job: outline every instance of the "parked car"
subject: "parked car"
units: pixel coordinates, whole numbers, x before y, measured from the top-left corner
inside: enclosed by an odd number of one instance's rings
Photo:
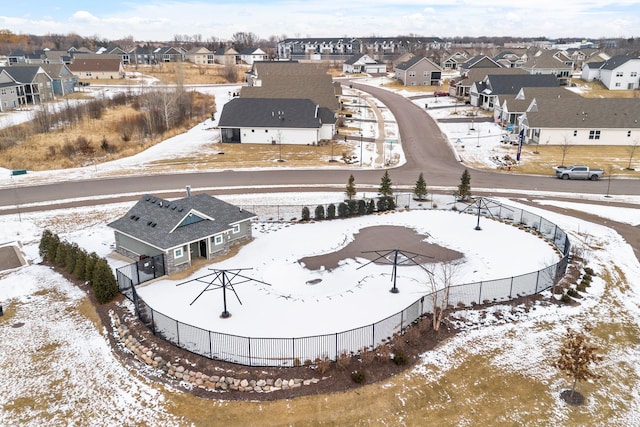
[[[585,165],[574,165],[566,167],[562,166],[556,167],[556,177],[566,180],[569,179],[589,179],[594,181],[600,179],[604,175],[604,171],[601,169],[590,168]]]
[[[435,97],[448,96],[449,96],[449,93],[445,91],[435,91],[434,94]]]

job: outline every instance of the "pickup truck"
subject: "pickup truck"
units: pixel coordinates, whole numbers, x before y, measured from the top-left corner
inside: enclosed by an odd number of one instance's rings
[[[600,179],[604,175],[604,171],[601,169],[588,168],[590,167],[583,165],[574,165],[566,167],[560,166],[555,168],[556,170],[556,177],[567,180],[568,179],[589,179],[594,181]]]

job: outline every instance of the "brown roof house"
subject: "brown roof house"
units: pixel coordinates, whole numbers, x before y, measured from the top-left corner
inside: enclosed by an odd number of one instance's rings
[[[637,113],[640,109],[640,98],[580,98],[542,99],[536,98],[525,113],[518,119],[528,142],[549,145],[609,145],[628,146],[632,147],[640,142],[640,120]]]
[[[82,56],[76,56],[74,60],[68,67],[78,79],[121,79],[125,77],[125,72],[120,58],[85,58]]]
[[[425,57],[415,56],[403,63],[394,66],[395,78],[402,82],[406,86],[437,86],[441,85],[442,71],[441,67]]]
[[[143,259],[163,256],[166,275],[188,268],[195,259],[212,259],[228,252],[233,245],[251,240],[252,236],[251,221],[257,218],[255,214],[206,194],[191,195],[187,186],[187,197],[171,201],[147,194],[141,197],[137,203],[122,217],[107,225],[115,230],[116,252],[137,261]]]

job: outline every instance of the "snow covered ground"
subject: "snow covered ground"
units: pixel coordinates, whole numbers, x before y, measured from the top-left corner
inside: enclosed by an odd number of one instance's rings
[[[104,224],[123,214],[132,204],[123,204],[1,216],[0,242],[18,242],[29,265],[12,272],[0,274],[0,298],[6,315],[0,319],[0,365],[2,369],[0,401],[0,425],[40,426],[45,422],[54,425],[183,425],[189,423],[172,415],[166,394],[156,385],[124,367],[114,358],[103,330],[99,330],[77,310],[83,303],[83,293],[47,268],[39,265],[38,240],[42,231],[47,228],[91,251],[107,256],[113,249],[113,237]],[[588,265],[598,273],[579,305],[537,305],[529,310],[498,305],[482,316],[471,310],[458,313],[455,321],[466,331],[423,356],[423,360],[407,376],[419,376],[424,384],[434,381],[460,364],[467,354],[482,354],[498,369],[531,378],[544,385],[548,394],[556,396],[568,384],[549,363],[556,353],[566,326],[618,324],[630,328],[628,333],[598,336],[596,343],[604,350],[605,362],[598,370],[612,380],[598,382],[599,386],[587,398],[585,410],[602,420],[602,408],[613,402],[621,402],[606,418],[613,425],[640,425],[640,370],[640,341],[637,327],[640,323],[640,265],[629,245],[612,229],[545,210],[546,205],[581,209],[612,220],[640,225],[640,209],[623,209],[590,204],[588,195],[576,195],[585,201],[579,206],[555,199],[550,193],[538,207],[520,206],[549,219],[568,232],[574,241],[587,242]],[[428,231],[436,239],[452,238],[451,244],[481,258],[467,263],[483,263],[465,273],[514,274],[488,262],[494,245],[470,240],[488,235],[490,220],[480,223],[488,229],[478,232],[471,229],[474,224],[455,224],[451,233],[469,230],[463,242],[456,243],[452,236],[438,234],[444,226],[430,228],[430,219],[425,223],[411,212],[379,217]],[[206,122],[183,136],[173,138],[138,156],[136,160],[129,159],[98,166],[96,170],[113,172],[177,153],[174,148],[188,143],[193,151],[211,134],[205,129],[214,123]],[[282,194],[224,196],[225,200],[235,204],[250,199],[254,204],[286,202],[313,205],[342,199],[342,193],[311,194]],[[570,410],[558,397],[553,404],[549,425],[565,425]],[[290,271],[281,259],[276,266],[292,273],[297,285],[309,278],[295,263],[294,251],[287,254]],[[327,245],[335,247],[349,238],[355,228],[349,220],[336,236],[326,231]],[[219,296],[212,294],[194,304],[194,310],[208,308],[212,319],[219,315]],[[380,289],[372,281],[371,292],[360,291],[360,299],[376,296],[373,289],[382,293],[387,302],[390,297],[388,275]],[[532,250],[544,260],[548,254],[518,240],[512,247],[529,256]],[[255,289],[266,296],[294,295],[294,289],[273,288]],[[487,127],[477,153],[499,143]],[[230,300],[231,322],[243,323],[243,309]],[[420,290],[408,280],[399,282],[401,298]],[[95,174],[92,167],[69,172],[70,176],[87,177]],[[464,136],[469,129],[455,126],[444,131],[452,138],[457,134]],[[252,302],[248,287],[236,289],[245,304]],[[274,233],[257,234],[256,247],[268,242]],[[54,171],[29,174],[45,180],[58,173]],[[616,200],[639,204],[638,198],[616,196]],[[0,171],[0,185],[8,185],[7,171]],[[414,399],[414,390],[408,389],[399,399]],[[273,271],[265,270],[262,277],[273,282]],[[613,379],[629,383],[628,388],[617,387]],[[297,305],[307,296],[296,290]],[[222,103],[229,89],[225,87],[219,91]],[[304,304],[310,311],[317,302],[305,300]],[[456,219],[474,222],[475,218],[458,215]],[[298,226],[281,229],[283,233],[292,233]],[[523,268],[540,269],[539,261],[534,264]],[[518,200],[504,200],[506,204],[518,205]],[[335,291],[327,287],[322,298]],[[241,254],[252,255],[249,245]],[[192,293],[184,291],[186,300],[192,299]],[[313,277],[322,277],[323,272],[316,272]],[[310,249],[300,248],[305,255]]]

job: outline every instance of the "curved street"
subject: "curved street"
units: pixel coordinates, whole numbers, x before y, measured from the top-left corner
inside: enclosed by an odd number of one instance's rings
[[[375,189],[379,185],[382,171],[345,168],[342,173],[332,170],[287,169],[250,171],[218,171],[118,177],[70,181],[65,181],[63,173],[58,182],[0,188],[0,206],[16,206],[16,210],[40,210],[46,207],[24,207],[31,204],[48,203],[47,209],[88,203],[77,199],[98,198],[91,203],[105,203],[121,200],[137,199],[140,193],[148,192],[166,196],[183,192],[186,185],[190,185],[194,190],[215,188],[217,194],[274,191],[310,191],[343,189],[350,173],[354,175],[357,186]],[[452,149],[436,123],[425,111],[406,98],[390,91],[350,81],[354,88],[370,93],[385,104],[396,118],[406,159],[406,164],[388,170],[394,186],[410,192],[421,172],[430,188],[441,187],[456,188],[465,165],[457,161]],[[563,181],[551,176],[528,176],[477,170],[471,170],[471,186],[473,192],[489,195],[499,192],[554,192],[567,193],[567,198],[579,193],[622,195],[640,195],[638,180],[630,179],[618,179],[593,181]]]

